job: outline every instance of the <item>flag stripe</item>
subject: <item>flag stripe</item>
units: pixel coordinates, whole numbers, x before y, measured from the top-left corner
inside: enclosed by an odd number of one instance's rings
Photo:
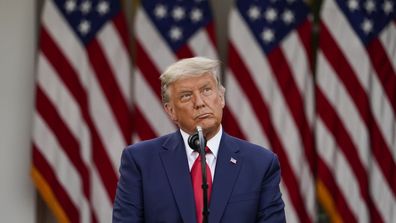
[[[111,222],[111,212],[117,181],[117,171],[122,150],[130,142],[132,138],[130,117],[131,91],[131,80],[128,33],[124,17],[121,10],[120,2],[116,0],[92,1],[87,8],[87,2],[62,2],[58,0],[45,0],[40,29],[40,38],[38,56],[36,95],[36,106],[32,148],[38,155],[33,157],[32,173],[36,186],[46,201],[52,205],[58,221],[87,222]],[[48,181],[47,174],[52,175],[58,182],[54,184]],[[46,169],[40,168],[43,164]],[[60,197],[58,193],[64,193]]]
[[[39,114],[35,114],[34,119],[36,124],[35,128],[42,130],[39,132],[35,130],[33,137],[33,142],[36,146],[35,147],[43,154],[47,154],[47,161],[54,171],[56,175],[59,182],[67,193],[72,202],[80,212],[80,221],[82,221],[89,218],[92,213],[90,213],[90,209],[87,198],[83,196],[79,196],[83,189],[83,182],[80,175],[73,165],[70,161],[69,157],[63,152],[64,149],[59,145],[58,141],[52,133],[50,129],[47,128],[47,125]],[[59,154],[55,158],[54,154]]]
[[[231,112],[231,107],[228,106],[228,100],[226,100],[227,106],[224,107],[223,114],[223,124],[228,133],[236,137],[244,139],[247,139],[246,135],[243,133],[237,122],[235,117],[238,117]]]
[[[389,59],[391,63],[394,70],[396,69],[396,61],[390,58],[395,58],[396,56],[396,51],[393,49],[396,49],[396,40],[395,42],[396,36],[396,20],[395,18],[394,23],[389,24],[385,29],[380,35],[379,38],[384,49],[386,53],[386,55]]]
[[[51,130],[56,133],[57,138],[62,147],[65,152],[69,157],[69,159],[74,165],[77,169],[80,175],[83,182],[83,190],[85,195],[89,200],[90,196],[90,190],[89,173],[87,167],[84,163],[79,155],[80,146],[78,142],[65,125],[63,121],[59,116],[55,108],[52,104],[48,99],[46,95],[41,89],[40,87],[37,87],[37,93],[36,107],[38,112],[43,118]]]
[[[396,169],[396,167],[389,149],[384,140],[377,125],[373,120],[373,116],[370,110],[369,101],[365,92],[356,77],[357,76],[352,70],[344,56],[336,46],[338,45],[332,39],[324,24],[322,24],[321,35],[322,40],[321,41],[320,46],[329,62],[335,70],[335,72],[343,83],[351,96],[357,108],[362,119],[369,128],[371,139],[371,146],[373,154],[378,161],[383,172],[395,195],[396,195],[396,178],[392,178],[392,170]],[[339,75],[343,73],[347,73],[351,75]]]
[[[160,71],[157,70],[155,64],[152,63],[152,61],[146,53],[146,52],[142,47],[142,46],[137,39],[136,44],[136,49],[137,53],[139,56],[139,58],[137,58],[136,63],[137,66],[141,72],[141,73],[145,74],[144,77],[151,87],[151,91],[155,92],[159,100],[160,98],[161,100],[161,86],[159,81]]]
[[[156,135],[161,135],[166,134],[175,129],[175,126],[168,117],[168,115],[164,112],[159,113],[155,115],[152,115],[152,111],[163,111],[163,106],[161,102],[153,93],[150,89],[150,87],[142,76],[143,76],[137,69],[135,73],[136,94],[135,94],[137,98],[145,98],[146,101],[150,101],[152,103],[141,103],[137,106],[141,112],[146,121],[150,123],[151,128],[155,131]],[[162,125],[158,125],[159,122]]]
[[[340,190],[337,185],[333,177],[332,171],[329,170],[328,167],[322,159],[319,159],[317,164],[318,168],[318,172],[320,172],[320,180],[325,184],[327,189],[329,190],[335,205],[334,209],[337,209],[338,213],[342,216],[343,221],[348,222],[357,222],[357,221],[346,201]]]
[[[129,44],[130,46],[129,34],[128,25],[126,21],[127,21],[124,14],[122,13],[117,13],[117,15],[115,15],[112,21],[112,25],[113,23],[117,30],[116,34],[121,38],[123,44],[123,48],[119,49],[123,52],[127,52],[128,54],[128,59],[129,57]],[[129,62],[128,64],[122,64],[120,65],[130,66]]]
[[[89,59],[93,65],[92,67],[99,83],[104,93],[116,119],[119,127],[122,131],[124,138],[125,142],[128,142],[130,138],[130,133],[129,125],[130,127],[129,118],[129,113],[120,113],[116,111],[128,111],[128,106],[123,98],[123,94],[121,93],[115,80],[111,69],[103,53],[101,45],[95,40],[94,40],[88,45],[87,50]]]
[[[155,137],[156,135],[156,134],[152,128],[151,129],[150,125],[145,119],[140,111],[136,106],[135,109],[135,115],[134,115],[136,126],[138,126],[138,128],[136,128],[136,132],[138,133],[140,139],[143,140],[151,139]]]
[[[157,73],[159,74],[166,69],[165,68],[176,61],[176,57],[171,50],[167,44],[163,41],[163,37],[156,31],[158,30],[153,24],[147,16],[145,11],[141,8],[137,12],[135,23],[136,44],[137,50],[139,46],[144,50],[149,57],[143,57],[142,59],[140,53],[143,51],[138,51],[137,55],[140,55],[136,59],[136,63],[142,72],[146,75],[152,76],[152,74],[144,72],[144,70],[150,68],[146,66],[139,66],[140,61],[146,62],[145,58],[151,58],[151,61],[156,69],[160,72]],[[155,76],[155,79],[159,78],[159,76]],[[158,90],[157,88],[152,90]]]
[[[368,52],[368,56],[369,56],[376,71],[377,77],[378,77],[387,96],[390,102],[396,102],[396,75],[395,71],[390,62],[382,45],[378,40],[373,40],[367,48]],[[396,114],[396,103],[390,103],[393,109],[394,114]]]
[[[191,39],[189,43],[189,45],[193,53],[193,55],[198,55],[203,54],[207,56],[205,57],[212,58],[217,58],[216,45],[216,43],[214,39],[214,27],[213,22],[210,22],[206,28],[198,31],[197,32]]]
[[[80,106],[83,117],[92,132],[93,145],[95,149],[93,152],[94,161],[101,175],[102,181],[106,187],[108,194],[110,200],[114,199],[117,177],[114,171],[111,163],[105,151],[102,143],[97,133],[89,114],[87,106],[87,100],[86,93],[83,86],[80,83],[78,79],[78,75],[70,65],[67,60],[52,40],[44,28],[43,27],[41,34],[41,39],[42,41],[41,48],[43,52],[49,60],[66,86],[67,86]]]
[[[129,107],[131,102],[130,87],[130,76],[124,74],[130,74],[129,57],[129,51],[122,49],[125,47],[121,35],[117,35],[116,32],[117,27],[112,23],[103,26],[103,31],[98,36],[98,41],[103,48],[104,54],[111,67],[111,69],[118,86],[120,87],[120,91],[122,94],[122,98]],[[131,127],[126,123],[121,123],[128,126],[123,128]]]
[[[189,46],[188,45],[184,45],[178,49],[175,53],[175,55],[176,55],[178,59],[189,58],[194,56],[194,55]]]
[[[254,109],[256,114],[263,128],[271,142],[272,148],[273,151],[279,155],[280,161],[282,164],[282,173],[283,179],[286,183],[291,199],[300,219],[302,219],[306,222],[310,222],[310,219],[304,207],[304,203],[300,195],[297,191],[300,191],[299,186],[295,177],[293,173],[293,168],[289,165],[288,159],[281,142],[279,139],[271,121],[267,118],[269,117],[267,107],[264,103],[263,99],[256,101]],[[259,92],[255,87],[254,81],[250,77],[249,73],[244,65],[244,62],[239,58],[237,53],[230,42],[229,55],[229,65],[232,71],[238,71],[233,73],[246,74],[242,79],[240,75],[236,75],[236,78],[244,89],[247,96],[252,99],[254,98],[259,99],[261,98],[261,94]]]
[[[372,218],[373,218],[374,222],[383,222],[380,217],[380,216],[376,207],[373,203],[369,193],[368,188],[369,183],[367,175],[365,169],[361,163],[356,148],[349,137],[349,135],[343,126],[342,122],[336,114],[333,108],[328,102],[322,92],[318,90],[316,95],[317,99],[317,103],[318,113],[324,123],[334,136],[338,146],[344,154],[354,172],[358,182],[360,189],[361,195],[367,204]]]
[[[242,129],[237,131],[242,131],[245,133],[250,133],[245,136],[242,132],[238,133],[239,137],[250,140],[264,146],[265,145],[269,145],[268,140],[265,135],[258,119],[257,118],[249,100],[245,100],[248,98],[238,84],[237,80],[235,78],[235,73],[234,75],[230,69],[227,76],[227,88],[233,89],[227,96],[232,100],[228,100],[228,107],[231,113],[229,119],[234,117],[238,117],[240,124],[236,124],[236,119],[234,125]],[[255,129],[255,131],[251,133],[251,129]],[[238,115],[240,114],[247,114],[245,115]],[[239,110],[236,109],[239,108]]]
[[[32,154],[34,160],[33,165],[37,168],[44,178],[47,183],[49,184],[55,195],[57,200],[62,202],[58,202],[65,211],[67,217],[70,222],[79,222],[79,213],[77,209],[71,201],[68,195],[60,184],[57,180],[56,174],[54,174],[51,167],[46,160],[38,150],[35,145],[33,145]]]
[[[299,130],[298,132],[304,148],[308,163],[310,167],[312,172],[314,171],[314,154],[312,141],[313,137],[307,120],[305,115],[304,110],[298,110],[293,108],[303,108],[304,104],[298,89],[294,80],[292,72],[288,66],[282,64],[288,64],[282,52],[279,48],[275,48],[272,52],[268,57],[269,63],[273,69],[274,75],[276,79],[287,104],[289,109],[289,113],[293,116],[296,126]]]

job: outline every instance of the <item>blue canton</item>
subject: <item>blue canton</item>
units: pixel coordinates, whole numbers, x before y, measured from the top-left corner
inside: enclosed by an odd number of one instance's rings
[[[267,54],[282,41],[282,39],[286,36],[302,22],[305,21],[310,12],[308,6],[301,0],[238,0],[237,3],[238,10],[252,31],[257,41],[265,52]]]
[[[142,4],[146,13],[149,17],[168,44],[173,51],[175,52],[186,43],[191,36],[200,29],[204,27],[212,20],[212,16],[208,1],[206,0],[142,0]]]
[[[336,0],[338,5],[343,12],[346,16],[350,24],[358,35],[363,43],[366,45],[370,43],[372,39],[376,37],[387,25],[389,22],[393,21],[396,17],[395,0]]]
[[[119,1],[99,0],[54,0],[55,4],[69,24],[75,33],[83,43],[85,45],[91,41],[106,22],[119,12],[120,8]]]

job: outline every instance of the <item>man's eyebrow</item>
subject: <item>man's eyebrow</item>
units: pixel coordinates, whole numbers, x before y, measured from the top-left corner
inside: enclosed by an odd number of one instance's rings
[[[177,93],[177,94],[181,94],[190,93],[193,91],[191,90],[182,90],[178,92]]]

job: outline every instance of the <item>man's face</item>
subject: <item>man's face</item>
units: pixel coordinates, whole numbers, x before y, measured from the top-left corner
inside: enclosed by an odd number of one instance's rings
[[[225,105],[224,96],[224,92],[218,89],[215,79],[211,74],[205,74],[195,77],[186,77],[178,80],[171,84],[168,89],[169,97],[169,102],[165,104],[165,109],[173,121],[175,121],[181,129],[190,134],[194,134],[196,126],[201,126],[207,139],[209,139],[215,135],[219,129],[221,124],[223,109]]]

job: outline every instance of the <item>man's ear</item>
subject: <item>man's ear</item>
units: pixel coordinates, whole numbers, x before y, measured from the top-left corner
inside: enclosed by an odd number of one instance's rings
[[[169,116],[171,120],[176,121],[177,121],[177,120],[174,110],[173,106],[169,103],[165,103],[164,105],[164,109]]]

